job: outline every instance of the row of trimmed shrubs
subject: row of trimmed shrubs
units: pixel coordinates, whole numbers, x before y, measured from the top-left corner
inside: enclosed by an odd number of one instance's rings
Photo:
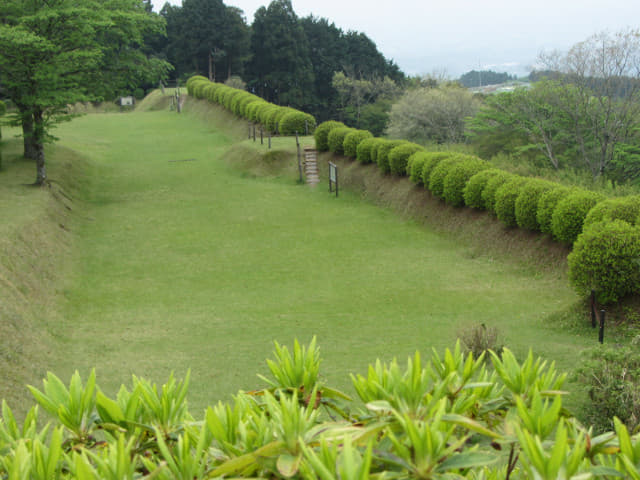
[[[258,96],[243,90],[230,87],[224,84],[212,82],[202,76],[192,76],[186,83],[188,94],[195,98],[208,100],[225,108],[237,116],[262,125],[268,132],[277,133],[284,135],[305,134],[314,130],[316,126],[316,120],[312,115],[292,108],[279,106],[268,102]]]
[[[369,132],[350,128],[339,122],[329,121],[319,125],[314,134],[317,151],[328,151],[356,159],[363,164],[374,163],[385,173],[409,177],[414,183],[422,185],[435,196],[454,206],[465,206],[486,211],[494,215],[507,226],[550,234],[555,239],[574,248],[569,257],[570,281],[580,293],[595,290],[601,303],[610,303],[630,294],[640,293],[640,196],[608,198],[598,193],[575,187],[567,187],[550,181],[516,175],[493,167],[490,163],[474,156],[450,152],[429,152],[419,145],[407,141],[376,138]]]

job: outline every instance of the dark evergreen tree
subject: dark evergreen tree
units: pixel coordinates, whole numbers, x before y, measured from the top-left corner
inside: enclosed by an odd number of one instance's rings
[[[251,47],[252,58],[249,64],[249,70],[251,74],[250,87],[266,100],[282,105],[286,105],[305,110],[313,103],[314,77],[307,38],[289,0],[274,0],[267,8],[261,7],[255,14],[252,30]]]

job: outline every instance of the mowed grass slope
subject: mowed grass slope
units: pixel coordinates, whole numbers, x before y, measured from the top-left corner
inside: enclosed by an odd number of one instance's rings
[[[84,375],[96,366],[99,384],[112,392],[134,374],[162,383],[173,370],[180,377],[192,369],[191,402],[193,413],[240,390],[262,386],[255,373],[266,373],[265,358],[271,354],[274,339],[289,346],[295,337],[306,343],[315,334],[322,352],[324,375],[331,384],[350,391],[348,372],[363,372],[374,359],[404,359],[415,351],[452,346],[460,329],[479,323],[497,327],[506,335],[507,345],[523,356],[530,348],[570,369],[578,351],[593,341],[551,327],[543,319],[577,301],[561,276],[540,273],[491,257],[469,255],[469,248],[343,192],[336,200],[322,185],[315,189],[295,183],[295,177],[256,177],[245,172],[247,164],[255,163],[260,151],[251,141],[241,140],[243,126],[217,114],[218,128],[188,110],[181,115],[170,112],[89,115],[62,126],[56,132],[65,146],[82,152],[92,164],[85,211],[78,216],[73,268],[60,307],[65,315],[55,331],[62,340],[48,368],[65,379],[77,368]],[[293,152],[291,140],[279,140],[279,146]],[[243,170],[233,166],[234,161],[243,163]]]

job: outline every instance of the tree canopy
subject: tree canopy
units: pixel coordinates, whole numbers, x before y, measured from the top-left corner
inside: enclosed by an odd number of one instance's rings
[[[166,62],[148,57],[140,51],[145,33],[162,32],[163,22],[157,15],[148,13],[142,0],[111,0],[102,2],[94,0],[8,0],[0,4],[0,79],[5,96],[11,99],[18,111],[17,120],[22,124],[25,141],[25,156],[35,159],[37,167],[36,184],[43,184],[46,179],[44,144],[52,140],[51,129],[54,124],[69,118],[67,105],[80,101],[108,98],[132,90],[140,82],[157,75],[158,80],[171,68]]]

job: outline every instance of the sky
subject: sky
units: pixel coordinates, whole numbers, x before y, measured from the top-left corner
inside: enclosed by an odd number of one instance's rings
[[[529,0],[525,2],[517,0],[389,0],[376,2],[369,0],[292,0],[293,8],[299,17],[312,15],[326,18],[344,31],[353,30],[365,33],[377,46],[387,59],[392,59],[408,76],[435,74],[455,78],[468,71],[481,69],[520,75],[527,74],[532,68],[539,53],[555,49],[564,50],[596,33],[604,31],[614,32],[631,27],[640,29],[640,0]],[[252,24],[255,11],[262,6],[267,6],[270,0],[223,0],[226,5],[237,7],[244,11],[248,23]],[[153,0],[155,11],[159,11],[166,0]],[[182,0],[168,0],[175,5],[180,5]]]

